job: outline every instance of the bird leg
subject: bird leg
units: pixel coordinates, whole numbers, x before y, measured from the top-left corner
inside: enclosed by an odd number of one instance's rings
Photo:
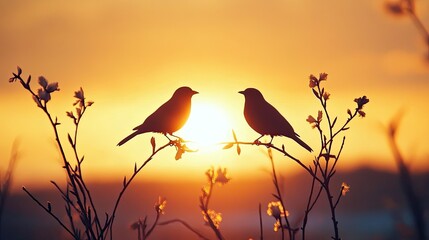
[[[181,141],[179,142],[185,142],[183,141],[185,140],[180,137],[173,134],[168,134],[171,136],[177,138],[177,140]],[[169,139],[166,133],[165,135],[171,142],[172,140],[170,138]]]
[[[255,144],[259,145],[260,141],[258,140],[260,139],[264,136],[262,133],[262,135],[255,140],[254,139],[254,144]]]
[[[271,146],[274,136],[273,135],[269,135],[271,136],[271,139],[269,143]]]
[[[171,144],[172,140],[168,137],[167,133],[163,133],[163,134],[169,141]]]

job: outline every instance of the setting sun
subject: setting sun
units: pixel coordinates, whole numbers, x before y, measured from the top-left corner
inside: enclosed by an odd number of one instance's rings
[[[232,128],[231,123],[228,117],[222,109],[222,108],[214,103],[204,102],[199,102],[194,100],[192,106],[191,113],[188,120],[182,129],[177,132],[177,135],[190,142],[188,144],[190,148],[202,151],[212,150],[215,149],[217,144],[230,137]]]
[[[0,47],[0,126],[0,239],[146,239],[274,239],[429,239],[429,130],[427,105],[429,97],[429,1],[405,0],[345,1],[263,1],[249,0],[227,1],[134,1],[43,1],[3,1],[0,5]]]

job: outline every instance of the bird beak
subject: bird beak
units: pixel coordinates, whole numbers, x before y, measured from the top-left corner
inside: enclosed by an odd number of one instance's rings
[[[237,93],[244,94],[244,91],[240,91]]]
[[[193,95],[196,94],[198,94],[200,92],[194,91],[193,90]]]

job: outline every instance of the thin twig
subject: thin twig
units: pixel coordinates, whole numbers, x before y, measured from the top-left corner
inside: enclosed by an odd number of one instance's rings
[[[194,233],[200,238],[205,240],[209,240],[210,239],[206,237],[193,228],[187,223],[183,220],[179,219],[171,219],[173,220],[162,221],[164,222],[160,222],[157,224],[162,226],[174,223],[179,223],[183,225],[186,228]]]

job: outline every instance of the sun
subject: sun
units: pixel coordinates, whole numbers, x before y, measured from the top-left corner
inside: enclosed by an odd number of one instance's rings
[[[188,120],[182,129],[175,133],[186,141],[189,141],[188,146],[200,150],[211,150],[219,147],[219,143],[231,138],[231,131],[232,127],[228,118],[223,109],[219,106],[213,103],[200,103],[193,103],[190,115]]]

